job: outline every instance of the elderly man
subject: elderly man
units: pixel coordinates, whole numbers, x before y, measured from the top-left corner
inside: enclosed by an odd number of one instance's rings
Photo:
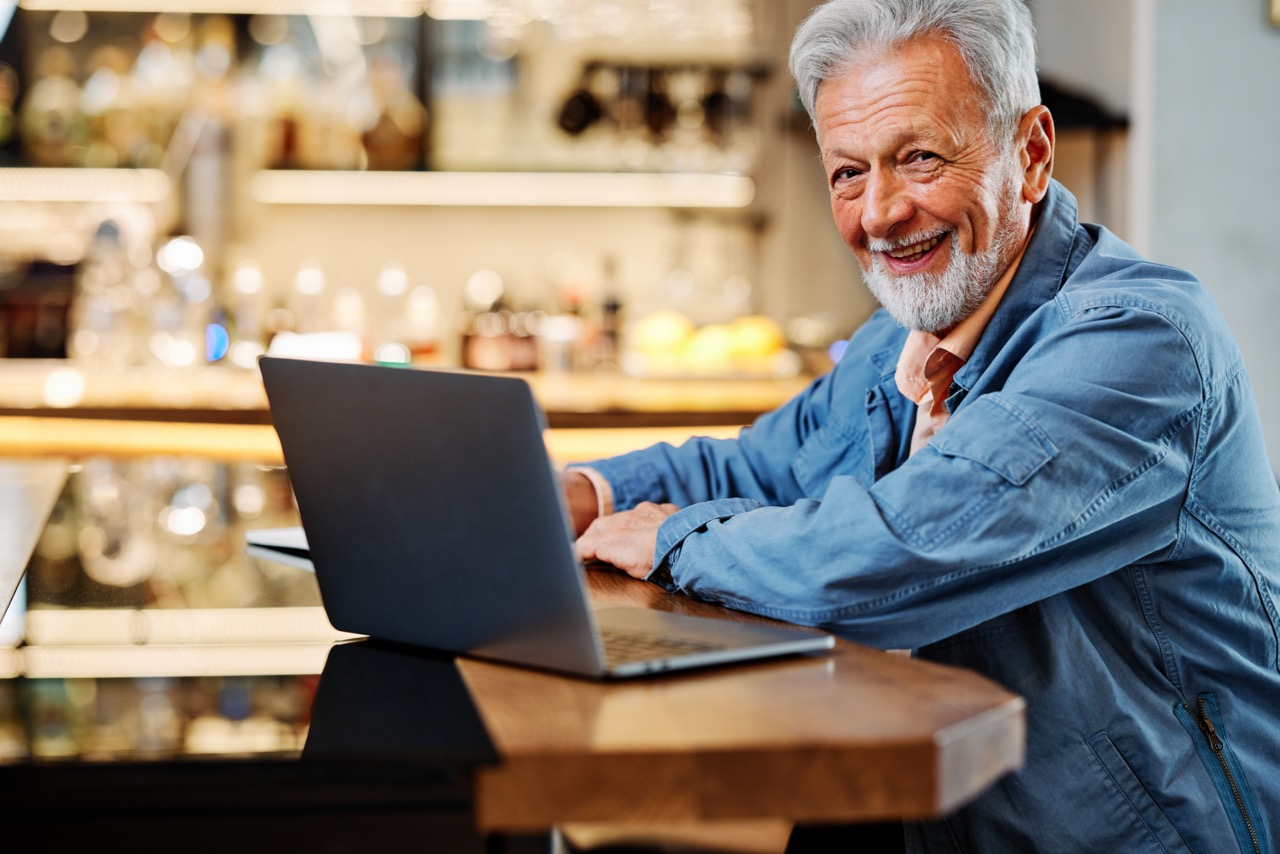
[[[1077,223],[1074,198],[1051,178],[1055,136],[1051,115],[1039,102],[1030,16],[1020,0],[832,0],[813,12],[796,34],[790,62],[819,141],[835,221],[882,306],[853,337],[838,367],[731,441],[694,440],[680,447],[658,446],[565,473],[565,489],[579,529],[578,552],[685,594],[782,620],[823,626],[849,639],[978,670],[1026,696],[1029,724],[1026,766],[953,815],[904,828],[909,850],[995,852],[1270,851],[1280,831],[1280,501],[1241,355],[1209,295],[1189,274],[1145,260],[1104,228]]]

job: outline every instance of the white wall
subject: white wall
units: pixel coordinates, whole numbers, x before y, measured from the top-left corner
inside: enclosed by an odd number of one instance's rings
[[[1039,67],[1043,76],[1092,96],[1114,112],[1127,113],[1130,107],[1130,47],[1133,35],[1132,28],[1131,0],[1028,0],[1038,33]]]
[[[1151,258],[1186,268],[1202,279],[1218,300],[1241,345],[1262,410],[1272,461],[1280,464],[1280,379],[1271,356],[1280,323],[1280,122],[1280,30],[1268,24],[1264,0],[1210,4],[1199,0],[1139,0],[1135,26],[1145,31],[1135,89],[1133,164],[1136,176],[1133,210],[1141,247]]]
[[[1114,114],[1126,117],[1132,109],[1133,0],[1028,0],[1037,29],[1039,68],[1041,78],[1073,93],[1089,97]],[[1059,125],[1054,175],[1076,194],[1081,220],[1101,223],[1127,240],[1130,236],[1128,153],[1129,134],[1123,128],[1100,131],[1093,129],[1068,129]]]

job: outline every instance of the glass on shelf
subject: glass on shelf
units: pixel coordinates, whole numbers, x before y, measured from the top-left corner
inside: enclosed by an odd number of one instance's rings
[[[34,552],[26,575],[28,625],[42,613],[107,609],[175,610],[312,606],[320,604],[313,575],[245,556],[242,538],[247,527],[277,527],[298,524],[286,473],[281,468],[242,463],[228,464],[193,458],[154,457],[120,460],[97,457],[77,463]],[[140,638],[130,635],[114,638],[119,643],[140,642]]]

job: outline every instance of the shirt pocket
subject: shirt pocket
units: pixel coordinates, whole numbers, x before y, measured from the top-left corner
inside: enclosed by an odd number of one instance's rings
[[[791,472],[807,497],[818,498],[824,494],[834,478],[838,476],[852,476],[865,486],[870,486],[873,474],[871,442],[864,418],[860,424],[841,417],[833,417],[821,428],[806,439],[791,463]]]
[[[900,536],[926,552],[958,538],[970,539],[1014,525],[1020,530],[1036,527],[1037,513],[1029,487],[1033,476],[1058,455],[1058,449],[1035,421],[995,394],[979,397],[959,412],[913,458],[913,477],[881,479],[874,491],[877,501]],[[1016,489],[1008,513],[992,513],[992,505]]]
[[[932,449],[945,456],[970,460],[998,475],[1011,485],[1022,486],[1044,465],[1057,455],[1058,450],[1038,424],[998,396],[988,395],[978,399],[951,423],[945,426],[930,442]]]
[[[1098,764],[1102,776],[1099,797],[1089,805],[1099,832],[1109,829],[1114,835],[1108,843],[1108,850],[1165,854],[1192,850],[1143,782],[1134,767],[1105,730],[1088,737],[1085,742]]]

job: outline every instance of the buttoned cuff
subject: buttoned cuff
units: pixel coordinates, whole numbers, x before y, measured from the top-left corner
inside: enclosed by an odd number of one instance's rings
[[[666,519],[659,528],[653,569],[645,579],[658,584],[672,593],[682,586],[677,577],[677,565],[685,539],[692,534],[705,529],[710,523],[727,519],[765,506],[762,502],[752,499],[734,498],[703,502],[684,508]]]

